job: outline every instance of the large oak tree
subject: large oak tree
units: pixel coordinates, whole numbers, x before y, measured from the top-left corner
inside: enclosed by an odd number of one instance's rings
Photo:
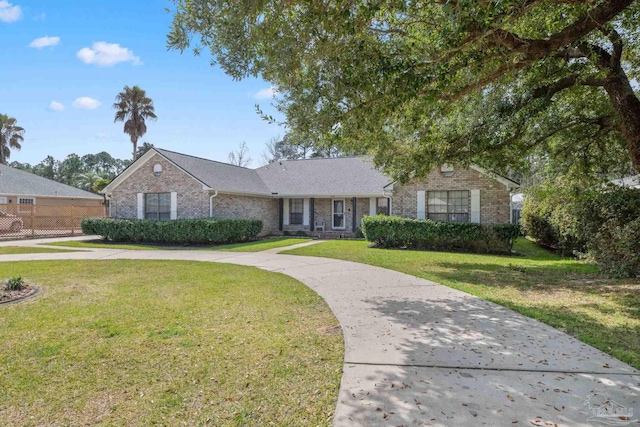
[[[284,114],[289,133],[321,144],[336,143],[345,151],[369,150],[377,162],[399,178],[424,174],[435,165],[450,162],[475,162],[495,167],[517,166],[529,154],[562,159],[567,165],[628,161],[640,172],[640,101],[632,83],[638,76],[640,35],[640,0],[368,0],[362,1],[330,0],[237,0],[176,0],[168,46],[181,51],[192,47],[196,54],[209,50],[215,63],[236,79],[257,75],[273,83],[278,91],[276,106]]]

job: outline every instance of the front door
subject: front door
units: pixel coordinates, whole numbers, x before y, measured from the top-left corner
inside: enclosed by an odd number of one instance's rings
[[[345,199],[334,199],[332,203],[333,205],[333,216],[332,214],[333,219],[332,228],[335,229],[345,229]]]

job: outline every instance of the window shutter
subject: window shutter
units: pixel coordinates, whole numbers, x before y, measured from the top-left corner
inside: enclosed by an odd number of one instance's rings
[[[425,191],[417,191],[417,219],[422,220],[424,220],[426,216],[425,203]]]
[[[470,208],[471,214],[471,223],[481,223],[480,206],[480,189],[474,189],[470,191],[471,199],[471,204]]]
[[[142,193],[137,193],[137,218],[140,219],[144,219],[144,194]]]
[[[283,225],[289,225],[290,212],[289,205],[289,199],[285,198],[283,201]]]
[[[308,227],[309,223],[309,215],[310,209],[309,200],[310,199],[307,198],[303,199],[303,225]]]
[[[173,220],[177,219],[177,192],[171,192],[170,211],[170,219]]]
[[[370,211],[369,215],[371,216],[375,216],[377,211],[377,198],[370,198]]]

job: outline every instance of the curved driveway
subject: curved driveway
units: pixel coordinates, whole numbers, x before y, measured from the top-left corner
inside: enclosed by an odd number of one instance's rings
[[[615,421],[614,425],[637,424],[640,411],[640,373],[629,366],[559,331],[500,306],[438,284],[401,273],[367,265],[330,259],[277,254],[273,252],[243,253],[185,250],[157,251],[129,251],[109,249],[98,249],[83,252],[1,255],[0,261],[14,261],[56,259],[154,259],[189,260],[239,264],[287,274],[309,286],[325,299],[341,324],[345,342],[345,361],[334,426],[532,426],[580,426],[603,425],[602,421]],[[620,412],[607,418],[604,409],[633,410],[633,416]]]

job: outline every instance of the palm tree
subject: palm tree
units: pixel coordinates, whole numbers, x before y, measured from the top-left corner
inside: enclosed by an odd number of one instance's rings
[[[94,186],[100,181],[104,178],[97,173],[93,171],[88,171],[88,172],[77,175],[75,181],[75,186],[83,189],[89,191],[93,190]]]
[[[16,125],[16,119],[5,114],[0,116],[0,164],[7,164],[7,161],[10,157],[10,150],[13,149],[20,150],[23,139],[23,135],[25,131],[22,127]]]
[[[114,122],[120,121],[124,122],[124,132],[129,135],[133,146],[133,158],[135,159],[138,139],[142,137],[147,131],[145,120],[150,119],[154,120],[158,118],[155,113],[152,99],[146,96],[146,92],[137,85],[133,87],[125,86],[122,92],[117,95],[116,102],[113,106],[116,111]]]

